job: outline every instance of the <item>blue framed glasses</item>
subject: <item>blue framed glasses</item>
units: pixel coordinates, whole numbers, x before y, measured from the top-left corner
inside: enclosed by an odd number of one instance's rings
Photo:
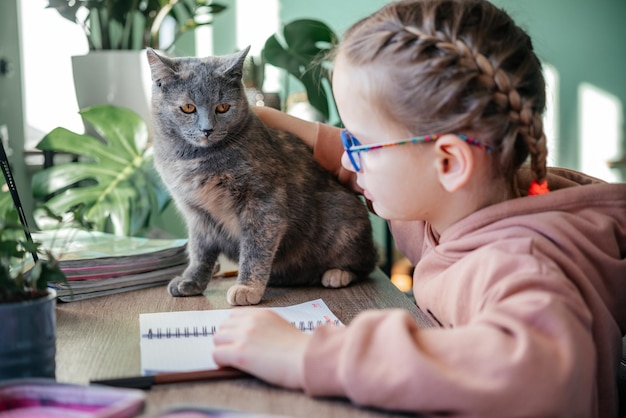
[[[344,129],[341,133],[342,142],[349,159],[355,171],[361,172],[361,158],[360,153],[373,150],[407,144],[434,142],[442,136],[437,134],[416,137],[399,140],[367,145],[362,145],[348,130]],[[452,134],[469,144],[483,148],[488,152],[492,152],[492,147],[476,140],[461,134]]]

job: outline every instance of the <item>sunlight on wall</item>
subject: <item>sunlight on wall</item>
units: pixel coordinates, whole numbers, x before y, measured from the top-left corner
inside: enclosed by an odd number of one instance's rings
[[[546,163],[550,166],[555,166],[559,165],[559,142],[560,136],[558,119],[559,111],[559,74],[555,67],[549,64],[543,63],[543,69],[546,86],[546,110],[543,118],[544,130],[547,140],[548,155]]]
[[[213,29],[211,25],[206,26],[201,26],[195,30],[195,40],[196,52],[197,56],[202,57],[209,56],[213,54]]]
[[[579,116],[579,157],[581,170],[590,175],[611,182],[619,181],[617,173],[608,167],[607,161],[618,159],[622,154],[620,149],[624,110],[621,101],[615,96],[589,83],[581,83],[578,88]]]
[[[262,2],[255,0],[235,0],[234,5],[236,12],[235,32],[236,46],[238,50],[251,46],[249,55],[259,59],[266,40],[280,28],[279,15],[279,0],[266,0]],[[214,54],[214,38],[213,27],[209,25],[196,29],[195,39],[197,56],[209,56]],[[265,69],[264,92],[275,92],[280,90],[280,69],[267,65]]]
[[[266,41],[270,36],[278,31],[280,27],[279,16],[279,0],[266,0],[262,1],[254,0],[236,0],[237,30],[237,47],[242,49],[249,45],[251,46],[249,56],[259,57]],[[267,92],[275,92],[280,90],[280,70],[268,64],[265,68],[265,77],[263,86],[263,90]]]
[[[72,55],[82,55],[88,52],[88,45],[83,32],[79,26],[61,17],[55,9],[45,9],[48,2],[44,0],[30,0],[19,2],[22,19],[21,26],[25,113],[24,115],[26,127],[25,149],[32,150],[46,133],[59,126],[78,132],[83,132],[84,128],[78,112],[78,106],[74,92],[71,58]]]
[[[260,2],[257,0],[236,0],[237,32],[237,47],[242,48],[251,45],[250,54],[254,56],[259,56],[267,38],[277,31],[279,27],[279,9],[278,0],[267,0]]]

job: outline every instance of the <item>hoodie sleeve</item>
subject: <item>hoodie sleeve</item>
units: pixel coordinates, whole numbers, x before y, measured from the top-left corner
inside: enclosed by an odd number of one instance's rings
[[[574,290],[565,285],[549,291],[540,283],[546,280],[546,275],[539,275],[529,280],[519,277],[503,286],[497,285],[486,293],[496,300],[490,302],[466,324],[452,328],[420,328],[407,312],[400,310],[371,311],[360,314],[345,328],[322,327],[315,331],[305,353],[304,376],[305,391],[311,396],[343,396],[357,404],[395,410],[424,413],[446,413],[455,416],[511,417],[515,416],[592,417],[597,407],[594,389],[595,350],[589,329],[590,315]],[[486,302],[481,297],[481,302],[459,300],[458,304]],[[471,298],[472,289],[466,288],[467,299]]]

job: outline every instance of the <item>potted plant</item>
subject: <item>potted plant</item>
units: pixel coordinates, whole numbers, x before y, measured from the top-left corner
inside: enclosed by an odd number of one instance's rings
[[[21,203],[4,146],[0,141],[0,166],[3,174],[0,191],[0,317],[0,380],[24,377],[34,377],[55,378],[56,330],[56,291],[47,285],[52,282],[66,282],[66,278],[57,260],[50,251],[42,251],[41,243],[33,241]],[[71,226],[90,227],[82,215],[82,206],[80,205],[66,218]],[[58,216],[47,209],[49,216],[57,221],[60,226],[64,226],[64,217]]]
[[[17,222],[17,215],[14,210],[6,212],[0,221],[0,314],[3,319],[0,324],[0,380],[23,377],[55,377],[56,331],[56,291],[47,287],[48,282],[63,280],[64,276],[54,259],[45,261],[40,259],[27,277],[19,268],[20,263],[24,262],[27,252],[37,250],[37,244],[18,239],[15,234],[21,228]]]
[[[149,0],[145,1],[131,0],[126,1],[114,0],[49,0],[47,7],[56,9],[61,16],[81,26],[88,41],[90,51],[105,50],[141,50],[149,47],[154,49],[169,50],[179,36],[188,31],[212,23],[212,16],[225,10],[226,6],[216,3],[211,0]],[[176,25],[174,41],[166,46],[159,45],[159,33],[166,18],[172,18]]]
[[[43,138],[36,147],[41,150],[75,154],[79,157],[76,161],[60,164],[39,171],[33,175],[32,188],[34,198],[39,202],[43,202],[53,213],[66,213],[80,205],[84,205],[83,218],[93,224],[93,229],[118,235],[138,236],[152,226],[155,216],[162,212],[171,199],[153,165],[153,156],[146,123],[134,112],[125,108],[109,105],[97,105],[80,111],[83,120],[93,128],[99,138],[86,134],[78,134],[61,127],[54,129]],[[44,222],[48,217],[46,212],[36,211],[35,218],[39,229],[48,229]]]
[[[262,57],[265,62],[285,70],[287,75],[284,85],[284,96],[288,95],[289,86],[288,77],[292,76],[301,82],[305,89],[308,101],[322,116],[325,121],[329,121],[336,112],[329,77],[330,63],[327,58],[328,53],[337,41],[337,37],[330,27],[321,21],[310,19],[301,19],[290,22],[283,27],[282,32],[274,34],[266,40],[262,53]]]
[[[19,197],[13,197],[14,206],[5,209],[0,215],[0,315],[3,319],[0,324],[0,380],[32,377],[55,378],[56,332],[56,300],[57,294],[51,283],[67,283],[67,278],[61,268],[58,260],[51,251],[43,249],[42,242],[33,241],[25,219],[18,216]],[[58,227],[70,226],[74,228],[90,229],[90,224],[82,217],[83,207],[78,205],[73,211],[62,216],[56,215],[46,207],[46,214],[56,221]],[[3,198],[10,193],[4,191],[0,194]],[[72,239],[70,234],[67,239]]]
[[[89,54],[72,57],[72,64],[76,96],[79,109],[98,104],[110,104],[127,107],[135,111],[146,121],[151,121],[150,112],[151,82],[149,68],[143,50],[148,47],[169,51],[180,36],[201,26],[211,24],[213,16],[227,9],[224,5],[208,0],[48,0],[47,8],[55,9],[63,17],[79,25],[83,30],[89,45]],[[174,23],[174,32],[173,41],[167,45],[160,45],[161,41],[159,37],[163,24],[168,20]]]

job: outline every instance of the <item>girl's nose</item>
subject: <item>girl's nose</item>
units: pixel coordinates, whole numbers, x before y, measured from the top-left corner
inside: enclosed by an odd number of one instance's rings
[[[347,170],[354,172],[355,172],[355,170],[348,156],[346,151],[344,151],[341,158],[341,163],[343,167]]]

